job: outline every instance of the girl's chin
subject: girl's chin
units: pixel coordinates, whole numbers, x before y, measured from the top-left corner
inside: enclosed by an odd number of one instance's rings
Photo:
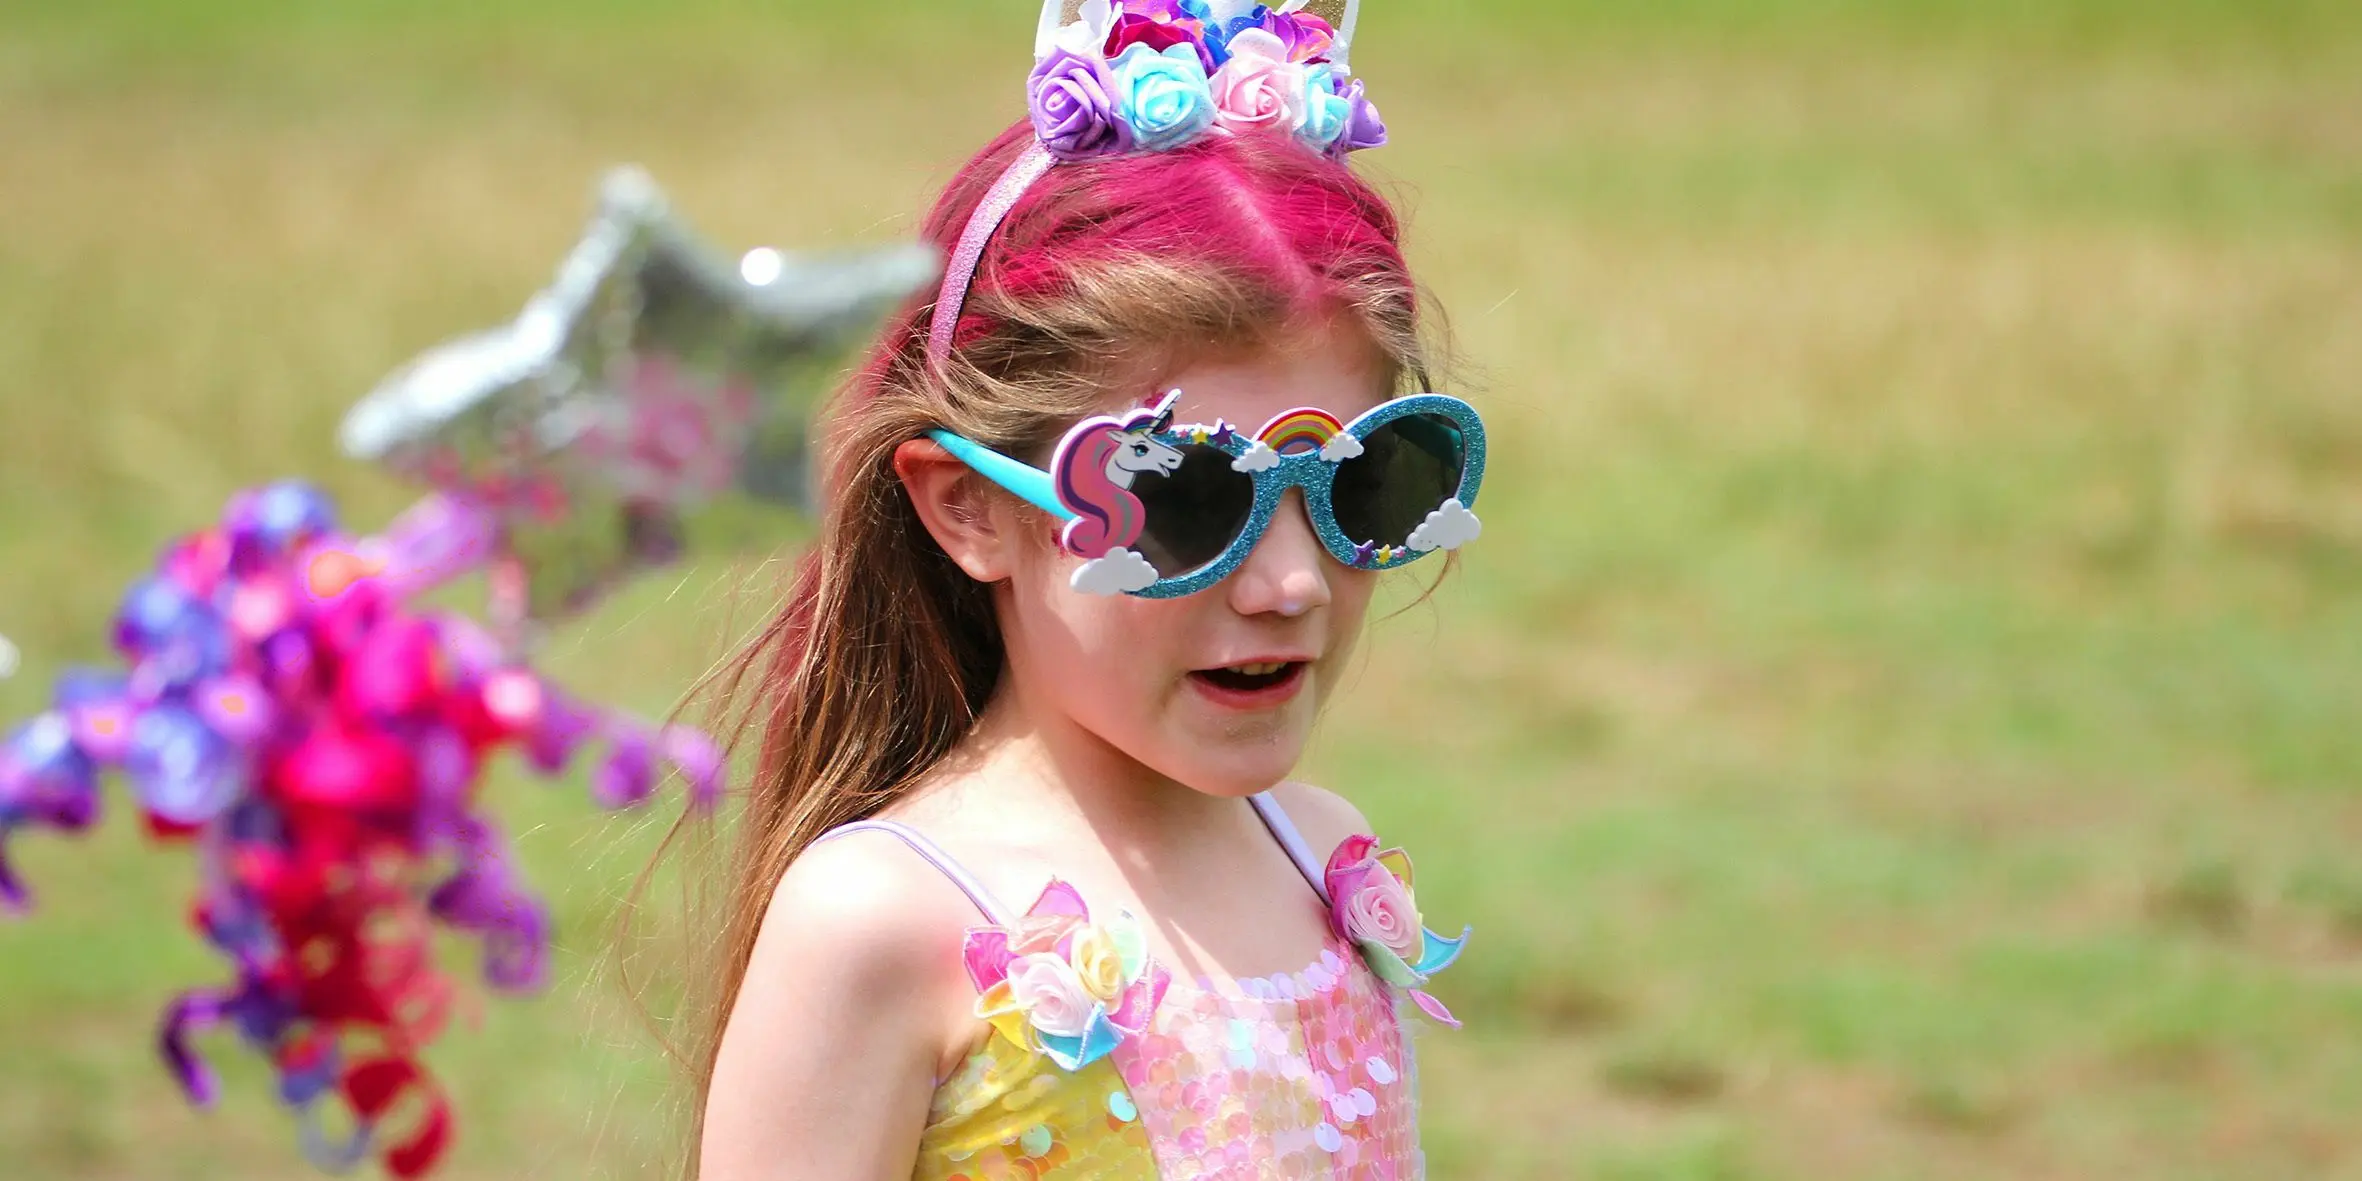
[[[1286,780],[1295,771],[1306,746],[1307,733],[1295,726],[1284,726],[1273,732],[1247,734],[1199,731],[1200,737],[1178,739],[1170,749],[1172,764],[1164,773],[1203,794],[1226,798],[1241,798],[1263,792]]]

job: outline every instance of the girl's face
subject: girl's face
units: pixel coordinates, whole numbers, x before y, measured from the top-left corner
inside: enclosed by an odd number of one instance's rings
[[[1214,796],[1243,796],[1267,789],[1287,776],[1301,756],[1321,706],[1343,677],[1373,589],[1376,573],[1348,568],[1328,555],[1309,524],[1300,490],[1292,490],[1245,563],[1226,580],[1194,595],[1162,600],[1078,593],[1068,583],[1080,561],[1057,548],[1057,527],[1036,522],[1009,551],[1009,578],[997,588],[1011,678],[1031,707],[1057,709],[1095,737],[1166,777]],[[1174,421],[1211,423],[1219,418],[1251,431],[1286,410],[1310,405],[1348,422],[1386,399],[1388,382],[1381,356],[1360,332],[1340,323],[1294,334],[1268,350],[1192,360],[1110,400],[1110,412],[1128,408],[1153,392],[1182,390]]]

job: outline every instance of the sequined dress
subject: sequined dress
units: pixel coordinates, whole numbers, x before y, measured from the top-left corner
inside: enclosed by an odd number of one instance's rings
[[[1173,980],[1143,1030],[1079,1069],[1068,1071],[1038,1049],[992,1035],[935,1091],[915,1171],[916,1181],[1072,1181],[1139,1178],[1184,1181],[1281,1178],[1409,1181],[1425,1175],[1417,1128],[1416,1071],[1404,999],[1373,973],[1354,946],[1333,935],[1319,957],[1299,971],[1235,982]],[[830,834],[880,830],[902,840],[962,888],[995,927],[1014,928],[1020,921],[961,866],[919,832],[891,822],[867,821]],[[1276,801],[1263,794],[1251,802],[1312,887],[1305,904],[1327,909],[1322,868]]]

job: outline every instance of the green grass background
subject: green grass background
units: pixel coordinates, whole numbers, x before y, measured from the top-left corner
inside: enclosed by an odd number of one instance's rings
[[[1370,4],[1356,61],[1386,106],[1398,144],[1367,159],[1413,215],[1415,262],[1448,310],[1497,441],[1486,537],[1437,602],[1385,623],[1312,768],[1416,848],[1427,909],[1480,932],[1442,989],[1472,1028],[1424,1040],[1428,1143],[1439,1178],[2362,1178],[2362,6],[2250,0],[1403,0]],[[831,6],[723,0],[0,0],[0,626],[27,654],[0,715],[28,715],[58,667],[100,658],[112,597],[162,539],[205,522],[238,486],[303,473],[379,521],[407,491],[333,454],[334,423],[374,379],[430,342],[511,316],[574,238],[599,169],[636,159],[718,244],[814,245],[900,236],[953,162],[1014,116],[1032,12],[1015,0]],[[261,1074],[225,1043],[227,1101],[209,1116],[185,1112],[149,1048],[155,1008],[218,971],[180,926],[188,863],[142,846],[120,797],[96,838],[17,843],[44,909],[0,930],[0,1174],[15,1179],[304,1177]],[[604,922],[663,819],[596,816],[577,784],[546,789],[504,771],[493,793],[563,924],[560,982],[535,1003],[488,1002],[435,1053],[465,1118],[450,1178],[646,1176],[667,1154],[675,1093],[600,964]],[[548,663],[580,689],[648,711],[664,710],[768,593],[770,568],[746,551],[652,580],[553,638]]]

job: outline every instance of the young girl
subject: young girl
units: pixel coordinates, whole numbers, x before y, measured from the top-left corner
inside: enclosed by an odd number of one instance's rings
[[[708,1181],[863,1178],[1414,1177],[1421,1175],[1409,1026],[1415,1011],[1451,1018],[1421,987],[1460,945],[1421,926],[1405,857],[1380,849],[1352,804],[1287,779],[1326,698],[1346,675],[1378,574],[1474,538],[1484,439],[1473,410],[1425,389],[1416,300],[1389,205],[1343,163],[1348,151],[1383,143],[1385,129],[1347,69],[1353,6],[1315,3],[1223,14],[1196,0],[1051,1],[1029,90],[1032,118],[997,138],[952,183],[924,230],[951,258],[938,296],[891,330],[836,412],[822,535],[765,639],[762,764],[744,813],[717,1035],[702,1084],[701,1174]]]

